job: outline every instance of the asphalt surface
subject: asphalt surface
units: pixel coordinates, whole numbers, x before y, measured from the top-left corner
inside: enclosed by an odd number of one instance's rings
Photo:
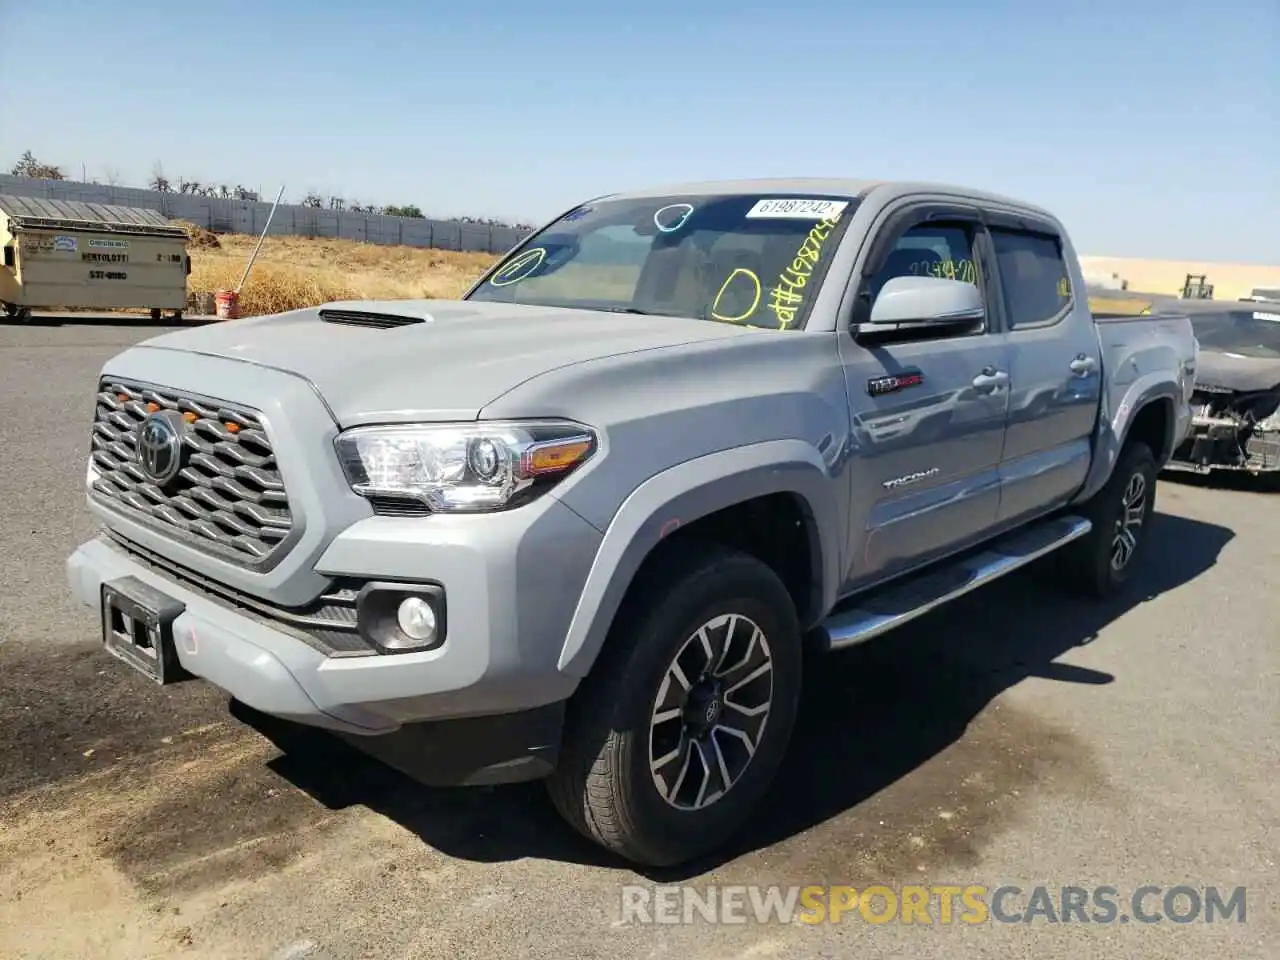
[[[70,603],[63,580],[63,559],[94,530],[80,493],[95,375],[116,350],[163,328],[142,324],[0,326],[0,919],[1,957],[433,958],[438,957],[921,958],[1273,958],[1280,939],[1276,887],[1280,854],[1280,494],[1244,481],[1162,480],[1146,565],[1128,598],[1104,605],[1063,599],[1042,565],[993,585],[878,641],[808,667],[810,684],[791,756],[764,808],[724,855],[681,872],[644,876],[606,857],[563,827],[536,785],[485,790],[427,791],[323,738],[287,756],[228,716],[225,696],[198,682],[159,690],[100,651],[93,616]],[[707,885],[1020,885],[1004,910],[1024,909],[1032,887],[1113,885],[1125,922],[871,924],[854,909],[835,924],[709,923],[694,910],[689,924],[622,923],[623,885],[683,883],[705,895]],[[1246,887],[1246,920],[1138,923],[1128,898],[1141,886]],[[1163,910],[1159,893],[1144,900],[1148,911]]]

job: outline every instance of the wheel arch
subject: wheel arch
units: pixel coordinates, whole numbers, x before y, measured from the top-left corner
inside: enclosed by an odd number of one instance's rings
[[[809,559],[809,583],[799,615],[802,627],[807,627],[833,603],[839,579],[840,527],[836,482],[821,455],[812,445],[800,440],[775,440],[738,447],[703,456],[668,469],[641,483],[624,501],[607,528],[589,572],[564,641],[558,663],[560,672],[581,678],[587,675],[604,645],[611,623],[637,574],[660,546],[678,532],[688,532],[701,521],[721,512],[772,497],[783,497],[796,507]]]
[[[1093,462],[1084,486],[1073,502],[1086,502],[1105,486],[1126,446],[1134,438],[1148,443],[1159,467],[1163,466],[1173,452],[1179,426],[1178,403],[1184,403],[1178,384],[1163,377],[1149,379],[1141,379],[1132,384],[1110,410],[1105,403],[1100,411]]]

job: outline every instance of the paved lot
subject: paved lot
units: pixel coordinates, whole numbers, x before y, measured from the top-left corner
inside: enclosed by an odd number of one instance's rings
[[[1149,564],[1129,600],[1101,606],[1065,601],[1040,570],[1015,576],[873,644],[826,661],[815,671],[793,753],[771,800],[727,856],[683,873],[647,878],[602,857],[562,827],[535,785],[484,791],[427,791],[326,741],[287,758],[229,718],[223,697],[199,683],[159,691],[98,651],[93,618],[69,605],[62,578],[62,560],[93,529],[80,494],[94,375],[108,356],[155,326],[0,326],[0,846],[0,957],[223,957],[398,958],[469,957],[825,957],[1246,958],[1272,956],[1280,935],[1275,877],[1280,856],[1280,626],[1280,497],[1239,482],[1221,490],[1199,481],[1161,482]],[[870,924],[852,911],[838,924],[618,924],[623,884],[920,884],[1115,885],[1122,913],[1142,885],[1247,886],[1247,922],[923,925]]]

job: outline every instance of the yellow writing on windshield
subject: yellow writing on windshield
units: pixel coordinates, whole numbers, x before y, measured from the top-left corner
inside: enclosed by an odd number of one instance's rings
[[[976,268],[974,262],[968,259],[955,260],[951,259],[941,260],[930,260],[926,259],[911,264],[908,268],[912,276],[928,276],[959,281],[976,285]]]
[[[531,274],[544,260],[547,252],[545,248],[537,247],[521,253],[497,271],[489,280],[491,286],[506,286],[523,279]]]
[[[1058,281],[1057,290],[1058,296],[1065,299],[1069,296],[1070,292],[1068,277],[1064,276]]]
[[[776,283],[769,291],[769,306],[778,320],[778,329],[785,329],[796,320],[797,314],[805,299],[804,288],[820,261],[824,242],[840,221],[841,214],[837,213],[820,221],[806,235],[791,263],[782,270]]]
[[[724,281],[711,305],[711,317],[717,320],[731,322],[743,322],[755,312],[762,296],[762,285],[757,273],[745,268],[735,268]],[[721,302],[737,278],[742,278],[733,292],[739,295],[751,289],[750,305],[746,310],[734,315],[724,315],[718,312],[721,306]]]

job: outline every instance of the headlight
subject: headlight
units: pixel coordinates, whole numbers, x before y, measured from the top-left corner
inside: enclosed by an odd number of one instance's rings
[[[341,433],[335,441],[341,464],[354,492],[366,497],[390,497],[420,501],[436,512],[485,512],[510,508],[525,502],[578,467],[596,451],[597,439],[592,429],[571,421],[531,421],[360,427]]]

